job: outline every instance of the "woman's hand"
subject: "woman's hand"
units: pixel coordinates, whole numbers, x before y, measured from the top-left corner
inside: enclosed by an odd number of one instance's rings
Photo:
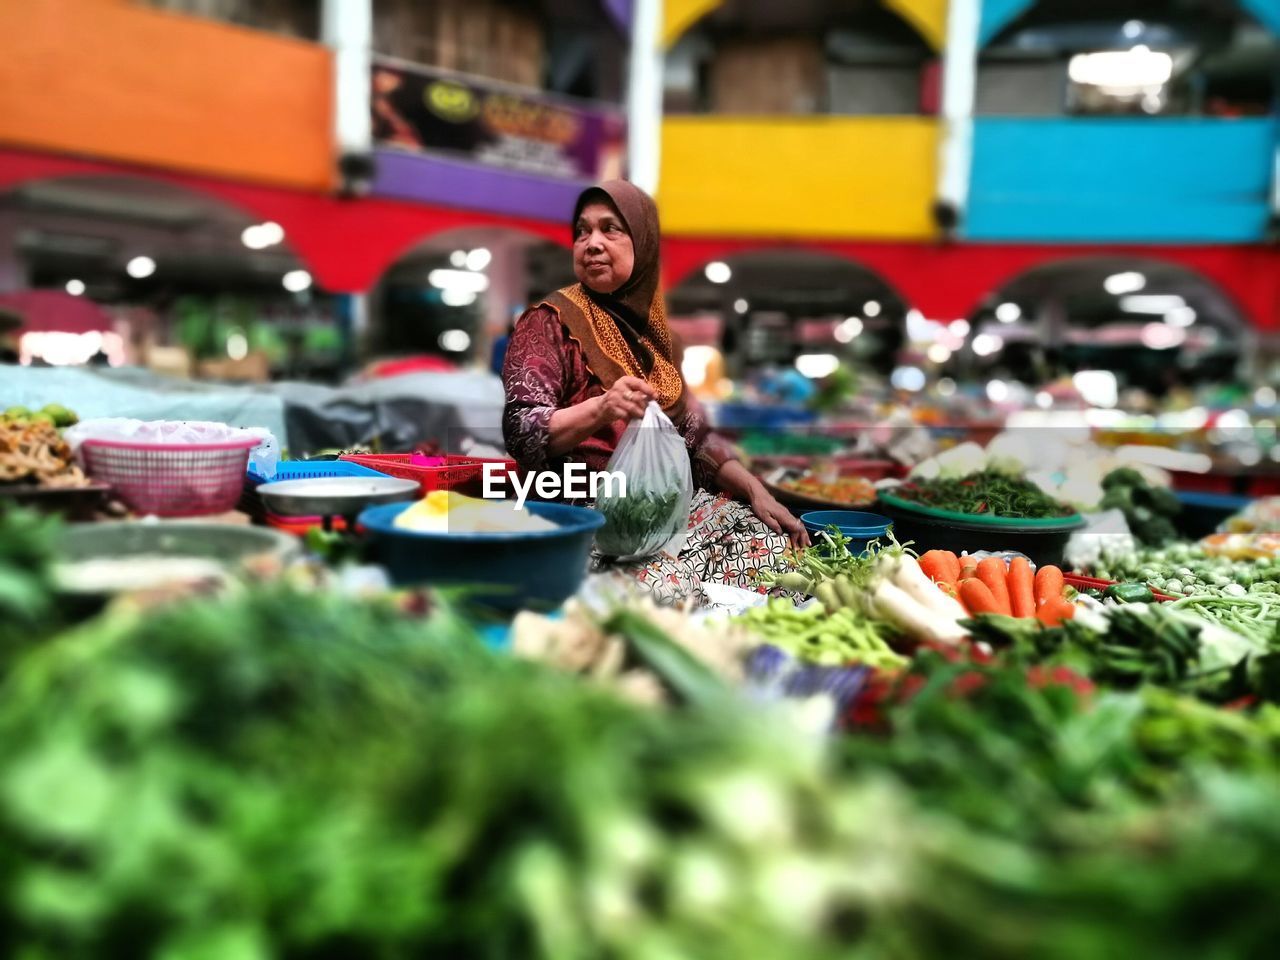
[[[657,395],[654,390],[646,380],[630,376],[624,376],[616,381],[613,386],[599,398],[599,425],[603,426],[619,420],[629,421],[643,417],[648,403]]]
[[[787,535],[795,549],[801,549],[810,545],[810,538],[808,532],[801,522],[785,507],[781,504],[761,484],[755,484],[749,500],[751,511],[775,533],[783,533]]]

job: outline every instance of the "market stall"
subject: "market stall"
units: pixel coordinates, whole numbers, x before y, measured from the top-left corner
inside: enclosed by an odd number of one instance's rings
[[[1280,536],[1275,501],[1257,500],[1196,542],[1179,533],[1183,505],[1160,473],[1072,450],[1030,461],[1009,438],[904,464],[818,458],[793,494],[824,498],[807,520],[816,543],[758,571],[755,592],[706,583],[693,604],[666,609],[587,570],[591,543],[617,510],[481,498],[486,460],[407,453],[279,462],[233,427],[129,425],[143,468],[124,477],[194,478],[180,464],[205,447],[235,448],[229,504],[195,484],[168,502],[176,519],[144,520],[161,490],[115,481],[116,511],[73,526],[0,505],[0,837],[11,855],[1,910],[11,944],[43,951],[177,950],[194,943],[280,955],[395,952],[547,956],[846,956],[852,951],[983,957],[1110,955],[1261,956],[1277,933],[1269,904],[1280,858],[1276,659],[1280,652]],[[4,484],[77,484],[113,476],[92,453],[113,449],[98,425],[56,409],[8,412],[0,442]],[[663,526],[666,516],[629,510],[627,524]]]

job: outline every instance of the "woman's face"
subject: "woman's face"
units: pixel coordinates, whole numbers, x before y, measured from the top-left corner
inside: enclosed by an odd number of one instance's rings
[[[579,282],[599,293],[613,293],[625,284],[631,276],[634,266],[634,249],[632,239],[618,213],[608,204],[596,202],[584,207],[574,227],[574,272]]]

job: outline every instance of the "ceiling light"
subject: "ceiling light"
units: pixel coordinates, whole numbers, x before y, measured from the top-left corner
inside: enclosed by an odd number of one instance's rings
[[[893,370],[890,377],[890,383],[894,388],[910,392],[916,392],[924,388],[927,379],[923,370],[914,366],[901,366]]]
[[[983,333],[974,338],[972,345],[973,352],[978,356],[983,357],[993,355],[1003,349],[1004,342],[1001,337],[991,334]]]
[[[837,325],[834,331],[834,336],[837,341],[841,343],[849,343],[863,331],[864,325],[861,319],[857,317],[849,317]]]
[[[1132,40],[1137,38],[1145,31],[1145,24],[1140,20],[1133,19],[1128,21],[1123,25],[1122,32],[1126,38]]]
[[[1046,391],[1038,391],[1035,396],[1035,403],[1038,408],[1047,410],[1053,407],[1053,398],[1051,394]]]
[[[955,395],[957,387],[955,380],[949,377],[944,377],[939,379],[936,388],[937,392],[940,396],[947,397]]]
[[[1011,302],[1006,302],[998,305],[995,310],[995,316],[998,321],[1002,323],[1014,323],[1022,317],[1022,311],[1018,304]]]
[[[258,228],[262,237],[266,239],[268,245],[275,245],[283,242],[285,238],[285,233],[283,229],[279,224],[272,221],[267,221],[260,224]]]
[[[1145,288],[1146,280],[1144,275],[1135,271],[1127,271],[1112,275],[1106,278],[1103,285],[1106,292],[1116,296],[1137,292]]]
[[[86,285],[82,280],[76,279],[71,279],[66,282],[65,288],[67,293],[73,296],[80,296],[84,294],[86,290]]]
[[[950,359],[952,352],[949,348],[940,343],[934,343],[927,349],[927,356],[930,361],[936,364],[944,364]]]
[[[441,291],[441,299],[444,305],[452,307],[466,307],[475,303],[477,299],[477,292],[456,288],[446,288]]]
[[[292,293],[300,293],[308,289],[312,284],[312,276],[305,270],[298,269],[287,272],[284,276],[282,280],[283,285],[286,290]]]
[[[804,376],[811,379],[821,379],[831,375],[839,368],[839,360],[836,355],[828,353],[802,354],[796,358],[795,367]]]
[[[463,250],[454,250],[449,257],[449,261],[452,266],[460,269],[466,267],[467,252]]]
[[[989,400],[993,403],[1000,403],[1006,400],[1009,394],[1009,386],[1003,380],[993,379],[986,384],[986,394]]]
[[[1069,62],[1069,76],[1073,82],[1084,85],[1094,86],[1114,95],[1129,95],[1167,83],[1172,76],[1173,66],[1172,56],[1163,52],[1153,52],[1147,46],[1139,45],[1127,50],[1076,54]]]
[[[471,336],[463,329],[450,329],[442,332],[438,338],[438,344],[444,350],[452,352],[465,352],[471,344]]]
[[[128,261],[126,267],[126,271],[129,276],[138,279],[143,279],[148,277],[155,273],[156,269],[156,263],[150,256],[137,256]]]
[[[1097,407],[1114,407],[1118,401],[1118,382],[1114,373],[1107,370],[1082,370],[1073,375],[1072,384],[1085,402]]]
[[[966,319],[958,319],[951,322],[948,326],[948,331],[954,336],[962,339],[968,336],[971,330],[971,325]]]
[[[710,282],[718,284],[728,283],[732,276],[732,271],[728,264],[721,261],[715,261],[706,265],[704,272],[706,277]]]
[[[1178,295],[1142,294],[1122,297],[1119,304],[1122,310],[1129,313],[1150,314],[1163,315],[1186,306],[1184,299]]]
[[[1150,349],[1157,350],[1171,349],[1182,345],[1186,338],[1186,330],[1160,322],[1155,322],[1144,325],[1141,331],[1140,337],[1142,344]]]
[[[870,300],[863,305],[863,313],[868,317],[876,317],[880,315],[882,311],[881,305],[878,301]]]
[[[249,349],[248,341],[244,333],[238,331],[229,335],[226,342],[226,351],[229,358],[234,361],[242,360],[248,355]]]
[[[489,286],[489,278],[483,274],[465,270],[457,270],[441,268],[429,271],[428,282],[433,286],[443,290],[453,290],[477,293],[487,290]]]
[[[749,302],[743,298],[739,298],[734,301],[733,307],[736,313],[741,314],[746,314],[749,309]]]
[[[252,225],[242,230],[241,239],[244,246],[252,250],[260,250],[270,245],[270,242],[264,234],[261,225]]]
[[[1257,389],[1254,394],[1254,403],[1259,407],[1265,408],[1276,405],[1277,401],[1277,393],[1276,389],[1268,386],[1264,386]]]
[[[1187,306],[1183,306],[1174,309],[1165,314],[1165,322],[1173,326],[1183,328],[1189,327],[1194,324],[1197,318],[1197,313],[1194,308]]]
[[[487,249],[482,247],[474,249],[467,253],[464,259],[464,266],[469,270],[478,272],[485,269],[490,263],[492,259],[491,252]]]

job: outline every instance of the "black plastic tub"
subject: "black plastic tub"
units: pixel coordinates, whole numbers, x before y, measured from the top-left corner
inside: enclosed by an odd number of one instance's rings
[[[929,549],[949,550],[958,554],[982,551],[1015,551],[1025,555],[1038,566],[1045,564],[1061,565],[1066,547],[1072,533],[1085,525],[1085,519],[1077,514],[1054,518],[1030,520],[996,517],[985,518],[924,507],[896,497],[884,490],[879,497],[880,511],[893,520],[894,535],[900,543],[912,542],[912,549],[922,553]]]

